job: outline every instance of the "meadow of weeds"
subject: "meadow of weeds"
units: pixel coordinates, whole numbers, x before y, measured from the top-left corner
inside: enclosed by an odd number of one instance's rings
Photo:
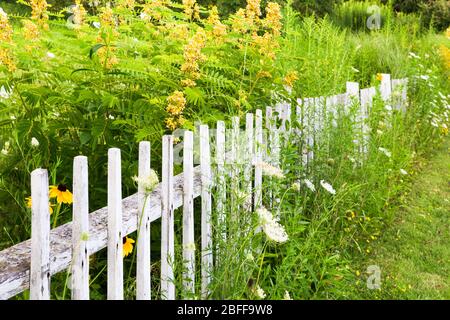
[[[31,15],[10,10],[10,4],[0,11],[0,250],[30,238],[30,172],[38,167],[49,168],[51,184],[71,187],[72,158],[81,154],[89,157],[90,205],[92,211],[106,204],[106,169],[108,148],[115,147],[122,149],[123,194],[127,196],[136,192],[137,156],[138,141],[152,140],[152,166],[158,171],[161,166],[161,136],[180,128],[194,129],[197,121],[214,126],[217,120],[227,120],[282,101],[290,101],[294,111],[298,97],[326,96],[345,92],[346,81],[359,82],[362,88],[379,85],[378,73],[390,73],[393,78],[409,77],[407,113],[393,112],[377,95],[370,116],[370,146],[365,161],[359,163],[354,144],[355,136],[351,121],[344,116],[336,126],[329,124],[324,129],[329,139],[316,150],[315,161],[306,171],[299,160],[299,140],[287,139],[281,154],[282,178],[267,179],[274,199],[264,199],[265,207],[278,217],[288,237],[279,243],[267,240],[264,232],[241,233],[243,227],[258,231],[258,214],[244,216],[244,222],[231,224],[229,233],[237,235],[228,239],[215,272],[210,297],[222,299],[258,298],[328,299],[345,297],[345,283],[356,272],[352,263],[355,256],[370,255],[385,226],[390,223],[409,190],[409,184],[416,174],[415,161],[437,146],[448,133],[450,52],[448,35],[423,28],[417,16],[396,15],[390,5],[382,6],[383,24],[380,30],[360,30],[365,21],[347,20],[348,5],[337,6],[335,17],[300,16],[291,6],[268,2],[262,13],[260,0],[248,0],[246,5],[224,20],[215,7],[202,8],[194,1],[117,1],[107,4],[76,0],[70,8],[56,12],[43,0],[20,0],[19,4],[30,7]],[[91,299],[104,299],[106,290],[106,253],[100,252],[91,257]],[[159,296],[159,253],[160,225],[152,225],[152,268],[155,298]],[[53,199],[51,222],[54,227],[71,220],[71,201],[62,202]],[[126,298],[135,297],[133,254],[125,258]],[[61,272],[52,281],[53,298],[68,299],[67,274]],[[229,214],[241,213],[246,195],[237,195],[238,202],[228,206]],[[176,215],[176,234],[181,236],[181,217]],[[177,251],[181,256],[181,242],[178,238]],[[180,289],[183,278],[174,279]],[[180,290],[179,297],[190,296]],[[26,292],[17,298],[28,297]]]

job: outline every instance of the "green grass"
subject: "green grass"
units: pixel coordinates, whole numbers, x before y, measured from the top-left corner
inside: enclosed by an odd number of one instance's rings
[[[394,220],[374,247],[374,254],[359,262],[361,275],[351,280],[358,284],[355,288],[349,283],[350,294],[345,298],[358,299],[450,299],[450,224],[449,220],[450,184],[450,141],[448,138],[445,144],[429,161],[419,175],[415,177],[410,194]],[[378,265],[381,270],[381,290],[369,290],[366,286],[367,276],[364,272],[369,265]]]

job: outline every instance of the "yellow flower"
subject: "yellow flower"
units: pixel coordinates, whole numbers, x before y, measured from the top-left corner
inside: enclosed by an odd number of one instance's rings
[[[184,48],[183,56],[185,60],[181,67],[181,71],[189,75],[191,79],[200,79],[199,66],[199,62],[202,62],[206,60],[206,56],[203,55],[201,51],[206,45],[206,35],[203,29],[200,28],[189,42]]]
[[[150,20],[145,18],[147,18],[154,19],[160,21],[162,18],[162,10],[166,8],[165,6],[166,4],[166,0],[154,0],[150,2],[145,4],[144,3],[143,10],[141,16],[144,20]]]
[[[246,33],[253,25],[253,21],[247,18],[245,9],[241,8],[236,13],[233,17],[232,20],[232,28],[233,32],[240,33]]]
[[[383,77],[381,73],[377,73],[376,78],[377,81],[382,81]]]
[[[262,70],[263,71],[259,71],[256,76],[257,79],[270,78],[272,78],[272,74],[271,76],[270,72]]]
[[[78,29],[82,27],[84,23],[85,19],[87,15],[87,11],[86,10],[83,6],[81,2],[81,0],[76,0],[75,2],[75,6],[73,10],[73,16],[74,16],[73,20],[75,27],[75,29]]]
[[[32,207],[32,198],[30,197],[28,197],[24,199],[27,201],[26,207],[31,209]],[[49,201],[49,210],[50,216],[53,212],[52,204]]]
[[[358,269],[356,272],[356,276],[358,276],[359,277],[361,273],[360,272]]]
[[[445,136],[447,136],[449,132],[449,131],[448,127],[444,127],[444,125],[441,129],[442,134]]]
[[[11,43],[12,41],[13,30],[10,24],[9,23],[7,14],[0,8],[0,42],[4,42]]]
[[[116,55],[114,54],[115,48],[111,46],[104,46],[97,50],[97,55],[101,64],[104,68],[108,70],[113,68],[113,67],[119,63],[119,61]]]
[[[196,86],[196,82],[190,79],[185,79],[181,81],[182,86],[185,87],[194,87]]]
[[[23,29],[23,34],[26,40],[36,41],[39,39],[40,33],[37,25],[30,20],[24,20],[23,23],[24,28]]]
[[[30,0],[30,4],[32,9],[32,12],[31,19],[36,21],[39,26],[46,30],[48,29],[48,22],[47,24],[49,17],[47,11],[48,4],[47,4],[46,0]]]
[[[175,91],[172,95],[168,97],[168,103],[167,112],[173,115],[178,116],[182,113],[184,109],[186,104],[186,100],[184,96],[184,93],[179,91]]]
[[[71,192],[67,189],[67,186],[61,184],[57,186],[50,186],[50,192],[49,194],[50,198],[56,198],[57,202],[60,203],[71,204],[73,201],[73,196]]]
[[[284,79],[284,84],[292,88],[293,87],[295,82],[299,79],[297,71],[292,71],[288,73]]]
[[[271,60],[274,60],[276,56],[275,51],[279,47],[279,43],[276,41],[271,33],[266,32],[263,36],[259,36],[257,33],[253,34],[253,45],[257,48],[259,53],[264,57],[266,57]]]
[[[133,243],[135,243],[136,242],[132,239],[127,237],[125,237],[123,241],[123,257],[126,257],[133,252]]]
[[[184,12],[188,20],[195,19],[200,20],[199,11],[199,7],[195,0],[182,0],[182,3],[184,8]]]
[[[265,19],[263,23],[266,27],[272,29],[274,36],[279,36],[281,32],[282,26],[281,20],[282,18],[280,5],[278,3],[270,2],[267,5],[266,10],[267,14]]]
[[[0,66],[4,65],[7,69],[10,72],[14,72],[17,68],[10,51],[8,48],[4,48],[0,47]]]
[[[252,20],[258,20],[261,15],[261,11],[260,4],[261,0],[247,0],[246,13],[247,18],[251,19]]]

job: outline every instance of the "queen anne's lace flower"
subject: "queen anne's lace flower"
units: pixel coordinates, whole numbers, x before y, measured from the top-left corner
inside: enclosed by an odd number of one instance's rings
[[[316,190],[314,184],[308,179],[304,179],[304,182],[307,187],[313,192],[317,191]]]
[[[390,151],[384,148],[380,147],[378,150],[384,154],[389,158],[391,158],[392,154]]]
[[[291,299],[290,295],[288,291],[285,291],[284,295],[283,300],[292,300],[292,297]]]
[[[256,212],[258,216],[260,226],[263,230],[269,240],[275,242],[280,243],[284,243],[289,239],[287,234],[283,226],[279,224],[277,218],[273,217],[272,213],[263,207],[257,210]]]
[[[282,170],[279,168],[273,166],[265,162],[260,162],[256,164],[256,167],[261,168],[262,171],[264,175],[281,179],[285,178],[285,177]]]
[[[152,192],[158,184],[159,183],[159,179],[157,173],[153,170],[151,170],[148,176],[144,177],[133,177],[133,180],[139,184],[143,189],[146,194],[148,194]]]
[[[262,288],[258,285],[253,289],[253,291],[254,295],[258,298],[260,299],[264,299],[266,296],[266,294]]]
[[[323,180],[321,180],[320,183],[323,188],[330,193],[334,195],[335,193],[336,195],[336,191],[332,186],[332,185],[328,183]]]

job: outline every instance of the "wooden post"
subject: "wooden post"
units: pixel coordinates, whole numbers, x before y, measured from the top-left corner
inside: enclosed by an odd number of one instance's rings
[[[210,293],[208,288],[211,281],[211,276],[213,263],[212,244],[211,212],[211,172],[210,149],[209,128],[205,125],[200,125],[200,155],[201,177],[202,182],[201,193],[202,203],[201,226],[202,259],[202,298],[206,299]]]
[[[185,131],[184,136],[183,163],[184,174],[182,179],[184,179],[183,186],[183,260],[185,264],[183,279],[184,290],[189,293],[195,294],[195,249],[194,226],[194,160],[193,156],[194,148],[194,137],[192,131]]]
[[[162,238],[161,239],[161,293],[162,299],[169,300],[175,300],[175,290],[173,266],[174,262],[174,227],[173,180],[173,136],[169,135],[163,136],[162,175],[162,187],[161,192],[162,206],[161,229]]]
[[[122,198],[121,175],[121,151],[116,148],[111,148],[108,153],[108,250],[108,264],[107,287],[107,296],[108,300],[123,300],[123,245],[122,222]]]
[[[74,157],[73,178],[73,213],[72,236],[72,270],[71,280],[72,300],[89,300],[89,211],[88,158],[83,156]]]
[[[138,188],[138,226],[137,224],[138,235],[136,247],[137,252],[136,287],[136,292],[137,300],[151,300],[151,269],[150,226],[150,205],[145,188],[142,183],[139,183]],[[144,141],[139,144],[139,181],[147,179],[151,171],[151,146],[150,142]]]
[[[50,232],[49,192],[48,178],[48,174],[47,170],[41,169],[36,169],[31,174],[31,187],[32,209],[31,250],[30,283],[30,300],[50,300],[50,240],[49,236]]]

